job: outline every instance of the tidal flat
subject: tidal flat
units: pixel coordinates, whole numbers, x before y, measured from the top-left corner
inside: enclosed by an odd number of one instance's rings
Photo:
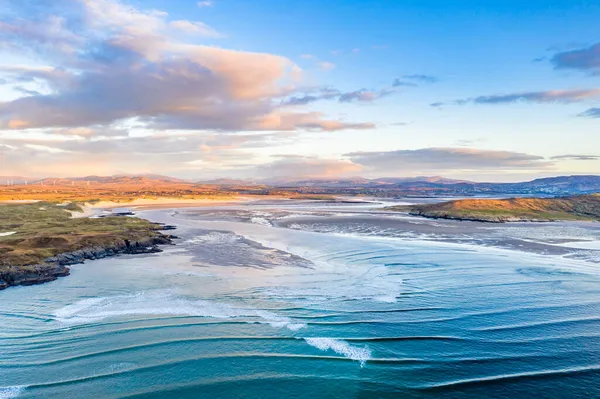
[[[418,218],[385,211],[371,204],[320,204],[309,201],[274,201],[213,207],[133,211],[137,217],[177,227],[177,245],[163,246],[163,252],[105,258],[71,266],[71,275],[43,285],[15,287],[0,292],[0,397],[174,398],[223,397],[272,398],[286,397],[525,398],[586,398],[600,390],[599,344],[600,275],[598,271],[600,231],[595,224],[574,222],[543,224],[494,225]],[[544,253],[502,243],[509,239],[568,251]]]

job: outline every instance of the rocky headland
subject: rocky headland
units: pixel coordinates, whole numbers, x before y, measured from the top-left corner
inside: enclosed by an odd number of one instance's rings
[[[135,217],[113,216],[98,218],[72,218],[68,210],[76,209],[76,205],[63,206],[54,204],[37,203],[22,205],[0,205],[0,268],[0,290],[12,286],[42,284],[70,274],[69,266],[87,261],[125,254],[140,254],[161,252],[159,245],[170,245],[175,236],[162,233],[163,230],[172,230],[174,226],[166,226]]]

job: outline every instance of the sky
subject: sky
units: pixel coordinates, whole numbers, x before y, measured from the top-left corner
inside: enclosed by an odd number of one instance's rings
[[[600,3],[596,1],[562,0],[412,0],[258,0],[0,0],[0,176],[59,177],[129,173],[156,173],[198,180],[218,178],[313,178],[441,176],[479,181],[523,181],[546,176],[600,173]]]

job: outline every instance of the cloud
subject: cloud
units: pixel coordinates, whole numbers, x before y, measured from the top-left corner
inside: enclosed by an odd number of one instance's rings
[[[329,71],[336,68],[336,65],[333,63],[326,61],[322,61],[317,63],[317,65],[322,69],[326,71]]]
[[[600,73],[600,43],[597,43],[588,47],[567,51],[557,53],[551,58],[551,62],[556,69],[572,69],[590,72],[596,74]]]
[[[591,108],[578,115],[580,117],[599,118],[600,118],[600,108]]]
[[[15,50],[22,50],[36,52],[54,52],[64,54],[68,54],[74,52],[85,40],[67,28],[68,24],[66,18],[58,15],[52,15],[57,5],[52,3],[43,5],[24,1],[17,5],[24,7],[29,14],[29,19],[21,18],[8,14],[7,18],[4,15],[0,21],[0,38],[4,39],[0,44],[0,49]],[[18,42],[22,40],[26,40],[30,46],[26,49],[22,49]]]
[[[406,82],[401,80],[398,78],[397,78],[393,81],[392,86],[395,87],[417,87],[418,85],[414,83],[410,82]]]
[[[483,96],[473,99],[473,102],[483,104],[509,103],[522,101],[535,102],[563,102],[567,103],[572,102],[576,102],[592,98],[600,97],[600,89],[590,89],[588,90],[557,90],[537,92],[530,92],[502,95]]]
[[[40,92],[35,90],[31,90],[21,86],[13,86],[13,90],[26,95],[30,96],[41,95],[41,93]]]
[[[412,80],[424,83],[434,83],[439,82],[438,78],[434,76],[421,74],[412,74],[410,75],[404,75],[403,78],[406,79]]]
[[[335,120],[327,120],[323,118],[323,114],[318,112],[292,113],[287,112],[281,112],[272,114],[260,121],[258,130],[288,130],[303,129],[312,131],[319,130],[326,131],[357,130],[372,129],[376,125],[372,123],[358,123],[346,122]]]
[[[476,172],[484,169],[496,171],[529,169],[534,170],[550,168],[553,164],[540,156],[516,152],[487,150],[468,148],[438,148],[434,147],[414,150],[406,150],[371,152],[354,152],[343,155],[355,163],[363,165],[376,174],[391,174],[395,176],[405,175],[416,172],[421,173],[439,173],[443,174],[454,173],[461,171],[469,171]]]
[[[371,102],[375,100],[389,95],[394,93],[394,90],[385,89],[377,91],[371,91],[364,89],[355,91],[341,94],[339,97],[339,102]]]
[[[160,170],[166,173],[192,172],[208,167],[217,169],[230,167],[254,161],[254,149],[296,144],[299,139],[296,132],[222,134],[201,132],[177,133],[157,133],[149,136],[132,137],[117,131],[103,131],[89,132],[82,129],[68,131],[60,130],[34,138],[30,136],[23,135],[12,137],[0,135],[0,140],[6,148],[1,148],[3,165],[8,171],[35,175],[41,173],[63,176],[76,174],[97,173],[112,174],[122,171],[149,172]],[[35,159],[35,163],[31,162],[23,163],[23,159]]]
[[[572,160],[585,161],[596,160],[600,160],[600,156],[592,155],[579,155],[568,154],[564,155],[560,155],[551,157],[550,159],[555,160]]]
[[[418,74],[411,74],[409,75],[404,75],[400,78],[395,78],[391,86],[396,87],[416,87],[420,84],[417,83],[424,83],[428,84],[440,82],[438,78],[430,75]]]
[[[486,140],[482,138],[476,138],[472,139],[461,139],[456,141],[455,144],[461,147],[471,147],[475,144],[485,142]]]
[[[316,55],[312,54],[308,54],[304,53],[306,54],[302,54],[298,57],[304,60],[308,60],[313,61],[314,65],[318,68],[324,71],[330,71],[336,68],[338,66],[334,63],[329,61],[324,60],[320,60]]]
[[[221,131],[306,129],[305,125],[290,126],[290,121],[307,119],[305,115],[281,117],[281,99],[295,94],[302,79],[302,70],[288,59],[279,55],[231,50],[182,41],[172,34],[175,29],[214,37],[215,32],[202,23],[182,20],[170,21],[166,13],[155,10],[140,10],[113,0],[79,0],[66,2],[51,2],[48,7],[28,6],[29,2],[14,2],[21,16],[4,18],[0,26],[0,43],[11,43],[10,52],[25,52],[45,61],[48,67],[0,66],[0,77],[15,80],[33,81],[49,89],[43,94],[30,93],[23,97],[0,103],[0,129],[67,128],[98,126],[106,127],[133,120],[149,129],[211,129]],[[331,126],[367,126],[361,123],[351,124],[328,119],[322,114],[312,114],[310,129],[321,126],[326,130]],[[282,125],[273,124],[273,120],[282,120]]]
[[[310,104],[322,100],[336,100],[342,103],[361,102],[371,102],[395,93],[396,91],[393,89],[386,88],[378,90],[361,89],[348,92],[344,92],[328,87],[321,88],[310,90],[303,95],[292,96],[284,100],[282,104],[293,106]]]
[[[283,178],[287,177],[302,178],[328,178],[354,175],[362,170],[363,167],[349,160],[337,159],[325,159],[316,157],[286,156],[279,160],[256,167],[255,171],[256,175],[260,177]]]
[[[297,106],[298,105],[306,105],[320,100],[324,98],[325,97],[320,96],[308,95],[304,95],[302,96],[294,96],[284,101],[284,104],[287,105]]]
[[[185,20],[177,20],[170,22],[170,26],[176,29],[180,30],[189,34],[193,34],[206,37],[219,38],[224,36],[209,26],[201,22],[193,22]]]
[[[458,105],[464,105],[469,103],[480,104],[499,104],[524,102],[543,103],[571,103],[578,102],[590,99],[600,98],[600,87],[593,89],[567,90],[556,90],[532,92],[513,93],[509,94],[481,96],[473,98],[463,99],[454,101],[453,104]],[[434,103],[430,106],[438,107],[445,104],[441,103]]]
[[[12,119],[8,121],[7,126],[10,129],[20,129],[27,128],[30,126],[28,121],[16,119]]]
[[[211,7],[214,6],[214,3],[215,2],[206,0],[207,1],[201,1],[197,2],[197,6],[201,8],[207,7]]]

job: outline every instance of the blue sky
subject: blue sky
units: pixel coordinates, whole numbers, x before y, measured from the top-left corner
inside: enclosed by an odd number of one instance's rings
[[[298,1],[294,2],[226,0],[200,1],[129,1],[102,0],[12,1],[0,15],[0,158],[4,175],[61,175],[132,173],[165,173],[190,178],[237,177],[310,177],[442,175],[476,180],[511,181],[551,175],[600,173],[600,37],[597,30],[600,3],[588,1]]]

